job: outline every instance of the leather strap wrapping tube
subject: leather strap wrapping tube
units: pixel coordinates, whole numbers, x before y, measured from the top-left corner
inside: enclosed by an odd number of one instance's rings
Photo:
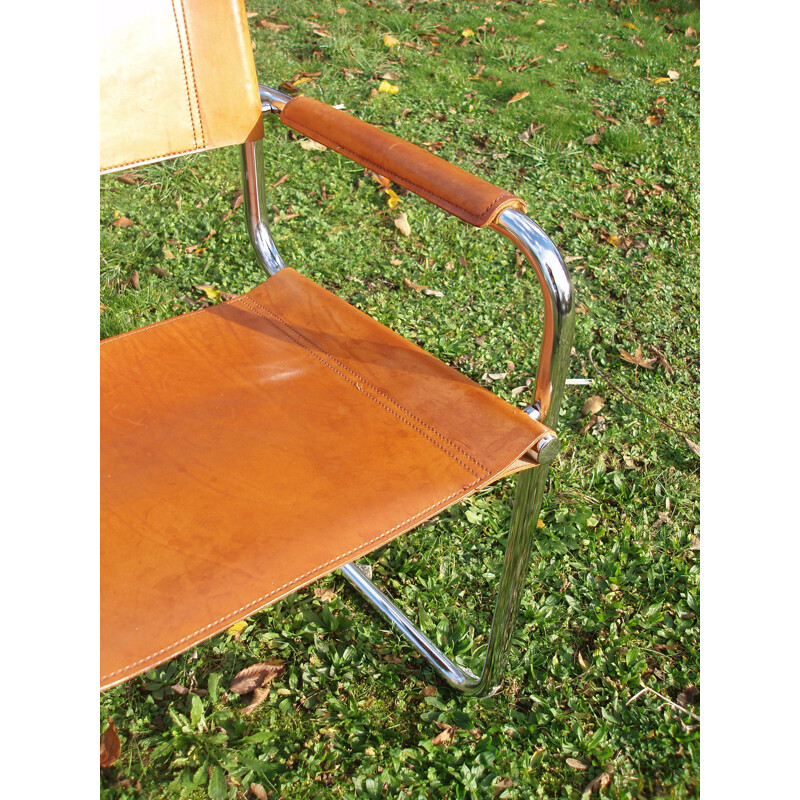
[[[494,222],[502,210],[509,208],[527,211],[524,201],[409,142],[318,101],[305,97],[298,97],[287,102],[280,115],[282,122],[296,131],[328,147],[401,185],[468,223],[477,227],[484,227]]]

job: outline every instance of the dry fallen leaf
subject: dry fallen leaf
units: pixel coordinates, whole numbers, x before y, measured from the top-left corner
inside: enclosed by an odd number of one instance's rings
[[[581,416],[585,416],[589,414],[595,414],[605,406],[606,402],[604,398],[600,396],[594,395],[586,399],[581,411]]]
[[[411,281],[407,278],[404,278],[403,281],[404,286],[418,292],[421,292],[427,288],[423,285],[417,284]]]
[[[612,170],[598,163],[590,163],[590,167],[605,174],[609,174]]]
[[[527,97],[531,94],[529,91],[521,91],[523,92],[518,92],[513,95],[507,102],[507,106],[511,104]]]
[[[690,26],[686,28],[685,32],[685,36],[689,38],[697,38],[698,34],[696,30]]]
[[[645,46],[645,43],[639,36],[635,35],[631,37],[630,38],[630,42],[642,48],[646,47]]]
[[[301,139],[300,144],[301,148],[308,151],[326,151],[327,147],[318,142],[308,139]]]
[[[272,184],[273,187],[276,187],[280,185],[286,181],[290,177],[290,173],[287,173],[283,175]]]
[[[599,133],[594,133],[584,138],[584,142],[588,145],[597,145],[601,142],[601,137]]]
[[[133,289],[138,291],[140,288],[140,284],[139,275],[138,271],[134,271],[134,273],[125,281],[124,285],[130,285]]]
[[[100,747],[100,764],[101,768],[106,768],[112,766],[117,760],[121,753],[121,744],[112,719],[108,717],[109,726],[101,736]]]
[[[447,748],[453,742],[455,733],[455,726],[447,725],[437,721],[434,723],[441,729],[441,733],[437,734],[432,741],[433,745],[445,745]]]
[[[578,770],[584,770],[588,769],[589,765],[579,760],[572,758],[566,758],[566,764],[571,767]]]
[[[384,46],[389,47],[393,47],[399,44],[399,39],[393,35],[389,34],[385,34],[383,38],[383,42]]]
[[[510,777],[503,777],[498,779],[492,786],[494,793],[495,797],[499,796],[505,789],[510,788],[514,786],[514,780]]]
[[[559,44],[554,47],[554,50],[557,51],[561,52],[567,49],[568,48],[568,44]]]
[[[260,662],[240,671],[234,678],[230,685],[229,690],[237,694],[245,694],[270,683],[275,677],[283,672],[285,668],[284,664],[278,663]]]
[[[624,349],[620,349],[619,352],[623,360],[634,365],[649,369],[653,367],[657,360],[656,358],[644,358],[642,351],[640,346],[637,346],[635,353],[632,355]]]
[[[265,789],[261,784],[255,783],[250,783],[249,790],[257,800],[267,800],[268,795]]]
[[[437,692],[436,687],[429,685],[423,686],[423,688],[421,693],[423,697],[431,697],[435,696]]]
[[[214,301],[220,298],[221,291],[210,285],[195,285],[191,288],[205,295],[207,299]]]
[[[634,197],[633,192],[629,189],[625,189],[623,193],[623,202],[627,204],[633,203]]]
[[[132,220],[125,216],[121,216],[112,223],[112,227],[125,228],[129,227],[134,224]]]
[[[593,72],[591,73],[598,74],[609,75],[608,70],[601,66],[594,64],[589,64],[587,67],[588,71]]]
[[[323,602],[329,602],[337,598],[336,593],[330,589],[326,588],[315,588],[315,596]]]
[[[613,772],[613,768],[609,768],[593,779],[586,787],[582,797],[584,800],[588,800],[596,789],[598,791],[604,788],[610,783]]]
[[[239,189],[235,195],[231,202],[231,209],[234,210],[238,208],[244,201],[243,194],[243,190]]]
[[[679,72],[675,70],[668,70],[667,73],[668,78],[673,81],[678,80],[680,76]]]
[[[644,119],[644,124],[654,127],[660,125],[662,121],[661,116],[657,115],[649,115]]]
[[[289,24],[280,23],[276,23],[266,19],[261,19],[258,23],[259,26],[265,29],[273,31],[277,31],[286,30],[290,27]]]
[[[247,620],[240,620],[226,630],[226,633],[234,638],[237,642],[240,638],[241,634],[247,626]]]
[[[684,440],[687,445],[691,451],[695,453],[699,457],[700,455],[700,449],[699,445],[694,442],[690,439],[684,435]]]
[[[539,19],[535,24],[538,26],[544,25],[545,24],[545,20],[543,19]]]
[[[270,687],[268,683],[266,686],[257,688],[253,691],[251,701],[242,711],[242,713],[249,715],[253,713],[253,711],[267,699],[270,693]]]
[[[410,236],[411,232],[410,226],[406,214],[402,211],[399,216],[394,219],[394,224],[401,233],[405,236]]]

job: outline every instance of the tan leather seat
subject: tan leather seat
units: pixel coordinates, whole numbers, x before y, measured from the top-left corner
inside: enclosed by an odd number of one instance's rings
[[[108,686],[151,668],[268,604],[401,534],[497,477],[525,466],[524,455],[548,429],[289,268],[252,291],[231,301],[107,340],[102,344],[102,552],[101,556],[102,686]]]

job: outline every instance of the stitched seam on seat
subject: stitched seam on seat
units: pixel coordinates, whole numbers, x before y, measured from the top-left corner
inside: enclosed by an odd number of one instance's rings
[[[502,193],[500,197],[492,200],[482,212],[475,214],[457,203],[447,199],[429,188],[425,188],[403,176],[393,171],[362,154],[356,152],[310,127],[293,120],[290,126],[307,135],[311,134],[311,138],[317,137],[329,143],[328,146],[335,150],[340,150],[349,155],[357,162],[364,162],[375,171],[393,178],[398,182],[407,184],[421,193],[423,197],[428,195],[437,199],[443,203],[460,211],[476,226],[481,227],[486,223],[481,221],[492,207],[507,200],[518,199],[510,194],[498,189]]]
[[[480,476],[473,468],[466,464],[441,444],[400,414],[368,393],[362,390],[363,395],[368,398],[425,438],[463,468],[480,479],[489,473],[488,468],[476,461],[475,463],[484,470],[484,475]],[[349,384],[359,389],[359,381],[354,381],[326,361],[317,353],[297,340],[285,331],[281,331],[285,337],[289,339],[307,352]],[[268,309],[261,306],[268,313],[289,330],[295,331],[291,326]],[[256,309],[251,306],[250,310],[275,327],[280,331],[276,323],[268,319]],[[230,301],[232,303],[241,301],[246,304],[248,299],[241,297]],[[441,434],[436,434],[455,447],[457,446]],[[325,350],[316,345],[312,345],[322,353],[328,356]],[[372,388],[368,381],[364,380],[364,384]]]
[[[360,549],[373,544],[390,535],[407,524],[424,515],[433,509],[462,493],[468,491],[481,482],[480,478],[460,490],[454,492],[377,536],[350,549],[285,583],[281,586],[200,628],[192,633],[153,653],[126,666],[101,676],[101,682],[139,665],[176,647],[224,621],[260,604],[264,605],[269,598],[279,593],[294,583],[303,579],[339,560],[347,557]]]
[[[191,100],[191,93],[190,91],[183,45],[181,34],[180,26],[174,0],[172,0],[172,5],[174,20],[175,21],[182,64],[187,97],[187,101],[195,146],[198,146],[197,134],[195,126],[194,115]],[[182,5],[182,15],[185,23],[185,11]],[[187,37],[187,46],[188,44],[188,35]]]
[[[444,441],[487,473],[489,472],[489,468],[457,444],[381,390],[371,382],[339,360],[318,344],[305,335],[272,311],[254,299],[247,296],[235,299],[248,303],[256,305],[274,317],[298,336],[307,342],[356,378],[358,382],[365,384],[377,394],[383,397],[411,418]]]

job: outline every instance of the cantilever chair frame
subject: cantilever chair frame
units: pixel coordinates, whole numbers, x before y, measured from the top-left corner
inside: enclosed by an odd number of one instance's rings
[[[479,675],[456,664],[422,633],[400,609],[373,584],[367,570],[352,562],[341,566],[340,572],[423,656],[439,675],[452,687],[470,695],[487,696],[499,692],[529,567],[533,541],[550,465],[560,451],[560,441],[554,436],[546,436],[538,443],[536,455],[539,467],[519,473],[507,545],[485,660]],[[567,270],[557,248],[537,224],[521,211],[507,207],[490,226],[514,243],[532,265],[544,296],[544,330],[537,371],[533,403],[524,412],[555,430],[565,384],[575,325],[573,289]],[[248,232],[259,259],[269,275],[274,275],[285,266],[275,246],[266,221],[266,194],[264,172],[263,139],[241,145],[245,210]],[[279,113],[292,98],[267,86],[259,85],[263,116]]]

